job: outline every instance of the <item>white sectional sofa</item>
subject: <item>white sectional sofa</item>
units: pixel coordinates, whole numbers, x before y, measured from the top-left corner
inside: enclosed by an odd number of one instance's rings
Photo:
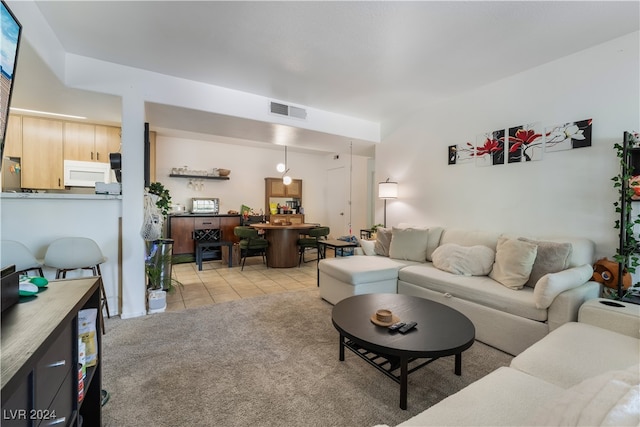
[[[591,266],[595,260],[595,244],[588,239],[555,237],[535,239],[489,232],[436,227],[418,227],[402,224],[395,228],[378,230],[378,239],[374,242],[360,241],[366,256],[337,257],[321,260],[318,264],[320,293],[321,297],[333,304],[350,295],[387,292],[413,295],[433,300],[452,307],[470,317],[476,328],[476,339],[514,355],[518,354],[564,323],[576,321],[579,308],[586,300],[597,298],[600,293],[600,283],[590,281],[593,271]]]
[[[568,322],[553,331],[513,359],[509,367],[502,367],[399,425],[403,427],[426,426],[548,426],[554,425],[591,426],[640,426],[640,306],[623,302],[620,307],[604,306],[598,298],[582,306],[578,322]]]

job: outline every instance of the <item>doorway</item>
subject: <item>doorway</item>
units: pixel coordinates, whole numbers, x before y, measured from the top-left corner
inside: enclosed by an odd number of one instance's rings
[[[351,213],[349,207],[349,202],[348,198],[349,190],[349,183],[346,177],[346,167],[339,167],[328,170],[327,184],[328,182],[326,203],[327,209],[327,216],[332,237],[335,238],[349,234],[349,224]]]

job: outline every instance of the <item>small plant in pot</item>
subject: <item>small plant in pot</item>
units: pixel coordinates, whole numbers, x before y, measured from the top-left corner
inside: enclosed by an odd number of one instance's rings
[[[148,279],[148,290],[162,290],[170,292],[174,290],[176,285],[181,285],[181,283],[172,277],[172,265],[174,261],[173,253],[173,240],[164,238],[166,228],[164,225],[170,209],[171,203],[171,198],[169,190],[164,187],[161,183],[156,182],[149,185],[148,192],[153,201],[155,201],[156,215],[158,211],[162,219],[162,230],[159,239],[146,240],[146,244],[147,248],[145,260],[145,272]]]
[[[371,227],[371,237],[372,239],[376,239],[377,237],[377,230],[380,228],[384,228],[384,225],[382,224],[376,224]]]

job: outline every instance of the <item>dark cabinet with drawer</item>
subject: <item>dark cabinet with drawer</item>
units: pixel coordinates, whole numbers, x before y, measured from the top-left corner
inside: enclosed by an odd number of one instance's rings
[[[4,426],[101,426],[101,350],[102,344],[101,337],[99,277],[51,281],[48,288],[31,301],[15,305],[3,313],[1,330],[2,416],[0,424]],[[80,388],[78,370],[78,312],[83,309],[97,309],[96,334],[98,352],[96,365],[87,369],[87,375]],[[81,387],[83,398],[79,398]]]
[[[195,255],[195,250],[194,231],[199,230],[220,229],[220,240],[237,242],[238,240],[234,233],[234,228],[240,225],[240,215],[169,215],[168,232],[169,238],[173,239],[173,255],[186,254]]]

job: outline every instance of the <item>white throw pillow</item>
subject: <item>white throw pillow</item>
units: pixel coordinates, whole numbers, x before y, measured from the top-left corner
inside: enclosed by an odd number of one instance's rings
[[[359,243],[363,251],[365,256],[371,256],[376,255],[375,250],[375,246],[376,240],[371,240],[361,239],[360,238]]]
[[[534,288],[534,298],[537,309],[545,309],[549,307],[557,295],[567,290],[575,288],[589,281],[593,274],[593,266],[586,264],[581,266],[572,268],[556,273],[551,273],[544,276],[537,282]]]
[[[537,245],[520,240],[500,237],[497,243],[496,255],[494,264],[489,276],[493,279],[507,287],[516,290],[521,289],[528,280],[537,254]]]
[[[473,276],[486,276],[491,270],[494,262],[495,252],[490,248],[485,246],[479,245],[468,247],[450,243],[442,245],[435,249],[432,255],[432,261],[434,266],[439,269],[445,271],[458,275]]]
[[[398,259],[422,262],[426,262],[426,258],[428,243],[428,229],[408,228],[402,228],[392,227],[392,236],[389,251],[389,257],[393,259]]]

